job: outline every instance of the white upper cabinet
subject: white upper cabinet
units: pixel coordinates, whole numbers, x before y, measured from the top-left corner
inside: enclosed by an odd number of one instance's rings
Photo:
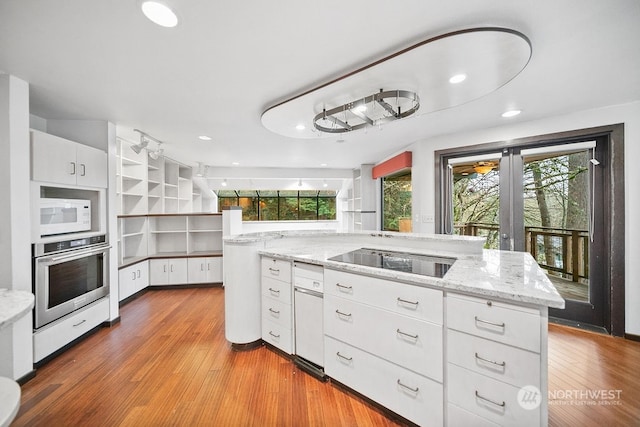
[[[47,133],[31,130],[31,137],[31,178],[35,181],[103,188],[107,188],[107,154],[98,149],[80,144]]]

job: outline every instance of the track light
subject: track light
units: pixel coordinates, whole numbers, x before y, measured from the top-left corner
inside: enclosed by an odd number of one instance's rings
[[[141,154],[140,153],[148,144],[148,140],[145,139],[144,135],[141,134],[140,141],[140,143],[135,145],[132,145],[131,147],[133,151],[137,154]]]
[[[148,154],[151,159],[156,160],[160,157],[161,157],[164,151],[165,150],[161,148],[161,144],[159,141],[156,150],[152,151],[149,151]]]
[[[224,187],[228,186],[227,185],[227,179],[223,179],[222,183],[220,184]]]

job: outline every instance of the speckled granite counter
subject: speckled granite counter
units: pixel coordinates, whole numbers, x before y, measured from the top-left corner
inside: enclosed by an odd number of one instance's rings
[[[0,329],[4,328],[29,312],[34,307],[34,296],[31,292],[10,290],[4,288],[0,288]]]

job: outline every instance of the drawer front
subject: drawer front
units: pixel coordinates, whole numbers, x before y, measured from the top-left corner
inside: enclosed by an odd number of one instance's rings
[[[34,333],[33,340],[34,362],[37,362],[86,333],[103,322],[109,320],[109,302],[108,298],[103,298],[71,314],[60,320],[45,326]]]
[[[291,283],[292,269],[290,261],[286,261],[267,257],[262,257],[261,262],[261,273],[263,277],[271,277],[271,278],[289,283]]]
[[[394,312],[439,324],[443,324],[443,295],[442,291],[414,285],[405,284],[383,279],[326,269],[324,276],[324,293],[333,295],[380,307]]]
[[[526,385],[534,385],[540,388],[540,355],[536,353],[470,335],[453,330],[447,330],[447,361],[470,370],[483,374],[518,387],[522,387]]]
[[[479,416],[501,425],[540,426],[540,406],[534,409],[525,409],[518,401],[519,388],[457,366],[452,364],[448,364],[448,402]],[[536,399],[543,399],[540,395]]]
[[[536,352],[540,352],[540,335],[541,321],[539,311],[483,299],[448,294],[446,299],[447,303],[447,327],[453,329]]]
[[[355,346],[413,371],[429,377],[442,383],[443,372],[442,351],[443,353],[442,334],[442,326],[416,319],[330,295],[325,295],[324,304],[324,328],[325,334]]]
[[[332,378],[368,397],[413,422],[422,426],[443,426],[443,386],[436,382],[339,341],[325,336],[325,372]]]
[[[262,339],[280,349],[288,354],[292,354],[292,330],[268,319],[262,318]]]
[[[268,277],[262,276],[261,281],[262,295],[268,297],[278,300],[286,304],[291,304],[292,297],[291,296],[291,284],[287,283]]]
[[[292,312],[291,305],[272,298],[263,296],[262,299],[262,319],[266,319],[274,322],[288,329],[292,329]]]
[[[499,427],[499,424],[492,422],[452,404],[448,404],[447,409],[447,426],[450,427]]]

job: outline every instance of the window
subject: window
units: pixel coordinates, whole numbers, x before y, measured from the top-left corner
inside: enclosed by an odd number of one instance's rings
[[[408,232],[412,231],[411,220],[412,187],[411,182],[411,171],[403,171],[402,173],[382,178],[383,208],[383,230]]]
[[[242,206],[243,215],[243,221],[252,221],[305,220],[309,221],[324,220],[336,220],[336,192],[311,190],[307,191],[283,190],[219,190],[217,194],[219,209],[228,206]]]

